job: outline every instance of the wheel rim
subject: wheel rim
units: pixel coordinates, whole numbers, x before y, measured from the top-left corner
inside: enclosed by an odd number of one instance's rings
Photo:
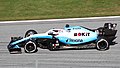
[[[100,39],[102,40],[99,40],[97,44],[97,48],[100,50],[105,50],[109,47],[108,42],[104,39]]]
[[[32,53],[36,51],[37,49],[36,44],[34,42],[30,41],[27,43],[26,43],[25,47],[25,51],[29,53]]]
[[[29,43],[31,44],[27,45],[26,49],[30,52],[34,50],[36,48],[32,45],[34,44]]]
[[[101,41],[103,42],[98,43],[99,48],[102,49],[106,49],[107,47],[107,43],[105,41]]]

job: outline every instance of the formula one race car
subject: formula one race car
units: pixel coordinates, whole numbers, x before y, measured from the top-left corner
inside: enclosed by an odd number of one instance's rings
[[[51,51],[55,51],[55,50],[74,48],[74,49],[93,48],[97,48],[95,49],[103,51],[108,50],[110,45],[114,45],[115,43],[114,39],[117,37],[115,36],[117,32],[117,30],[115,30],[115,29],[117,25],[116,23],[112,24],[113,23],[106,23],[105,22],[104,27],[102,27],[95,29],[91,29],[81,26],[69,26],[67,23],[66,26],[65,25],[64,29],[51,29],[45,33],[37,34],[38,33],[34,30],[29,30],[25,33],[25,37],[24,38],[22,37],[11,37],[11,41],[7,47],[10,53],[22,53],[21,48],[24,48],[24,51],[27,53],[34,53],[38,51],[38,47],[45,49],[49,49]]]

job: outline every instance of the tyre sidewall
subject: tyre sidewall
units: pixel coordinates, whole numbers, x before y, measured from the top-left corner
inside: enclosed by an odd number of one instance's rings
[[[24,47],[24,51],[27,53],[34,53],[38,51],[36,43],[32,41],[28,41],[25,45]],[[27,50],[27,45],[28,47],[27,43],[29,42],[29,43],[33,42],[34,46],[35,49],[31,51]]]
[[[103,38],[102,38],[98,40],[96,45],[97,49],[97,50],[104,51],[109,49],[109,44],[107,40]],[[104,49],[104,46],[102,49],[99,44],[100,43],[102,42],[105,42],[106,45]]]

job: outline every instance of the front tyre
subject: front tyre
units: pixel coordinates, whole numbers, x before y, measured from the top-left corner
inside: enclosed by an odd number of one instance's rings
[[[108,41],[104,39],[99,39],[101,40],[98,40],[97,44],[96,48],[97,46],[97,50],[104,51],[109,49],[109,45]]]
[[[36,43],[32,41],[29,41],[25,44],[24,49],[26,53],[34,53],[38,51]]]
[[[31,35],[37,34],[37,31],[33,30],[29,30],[25,33],[25,37],[29,37]]]

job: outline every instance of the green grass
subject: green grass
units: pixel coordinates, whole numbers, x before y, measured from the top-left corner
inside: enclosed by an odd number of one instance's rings
[[[116,15],[120,15],[120,0],[0,0],[0,18],[1,22],[3,20],[23,20],[38,19],[42,19],[59,18],[71,18],[86,17],[103,16],[109,16]]]

